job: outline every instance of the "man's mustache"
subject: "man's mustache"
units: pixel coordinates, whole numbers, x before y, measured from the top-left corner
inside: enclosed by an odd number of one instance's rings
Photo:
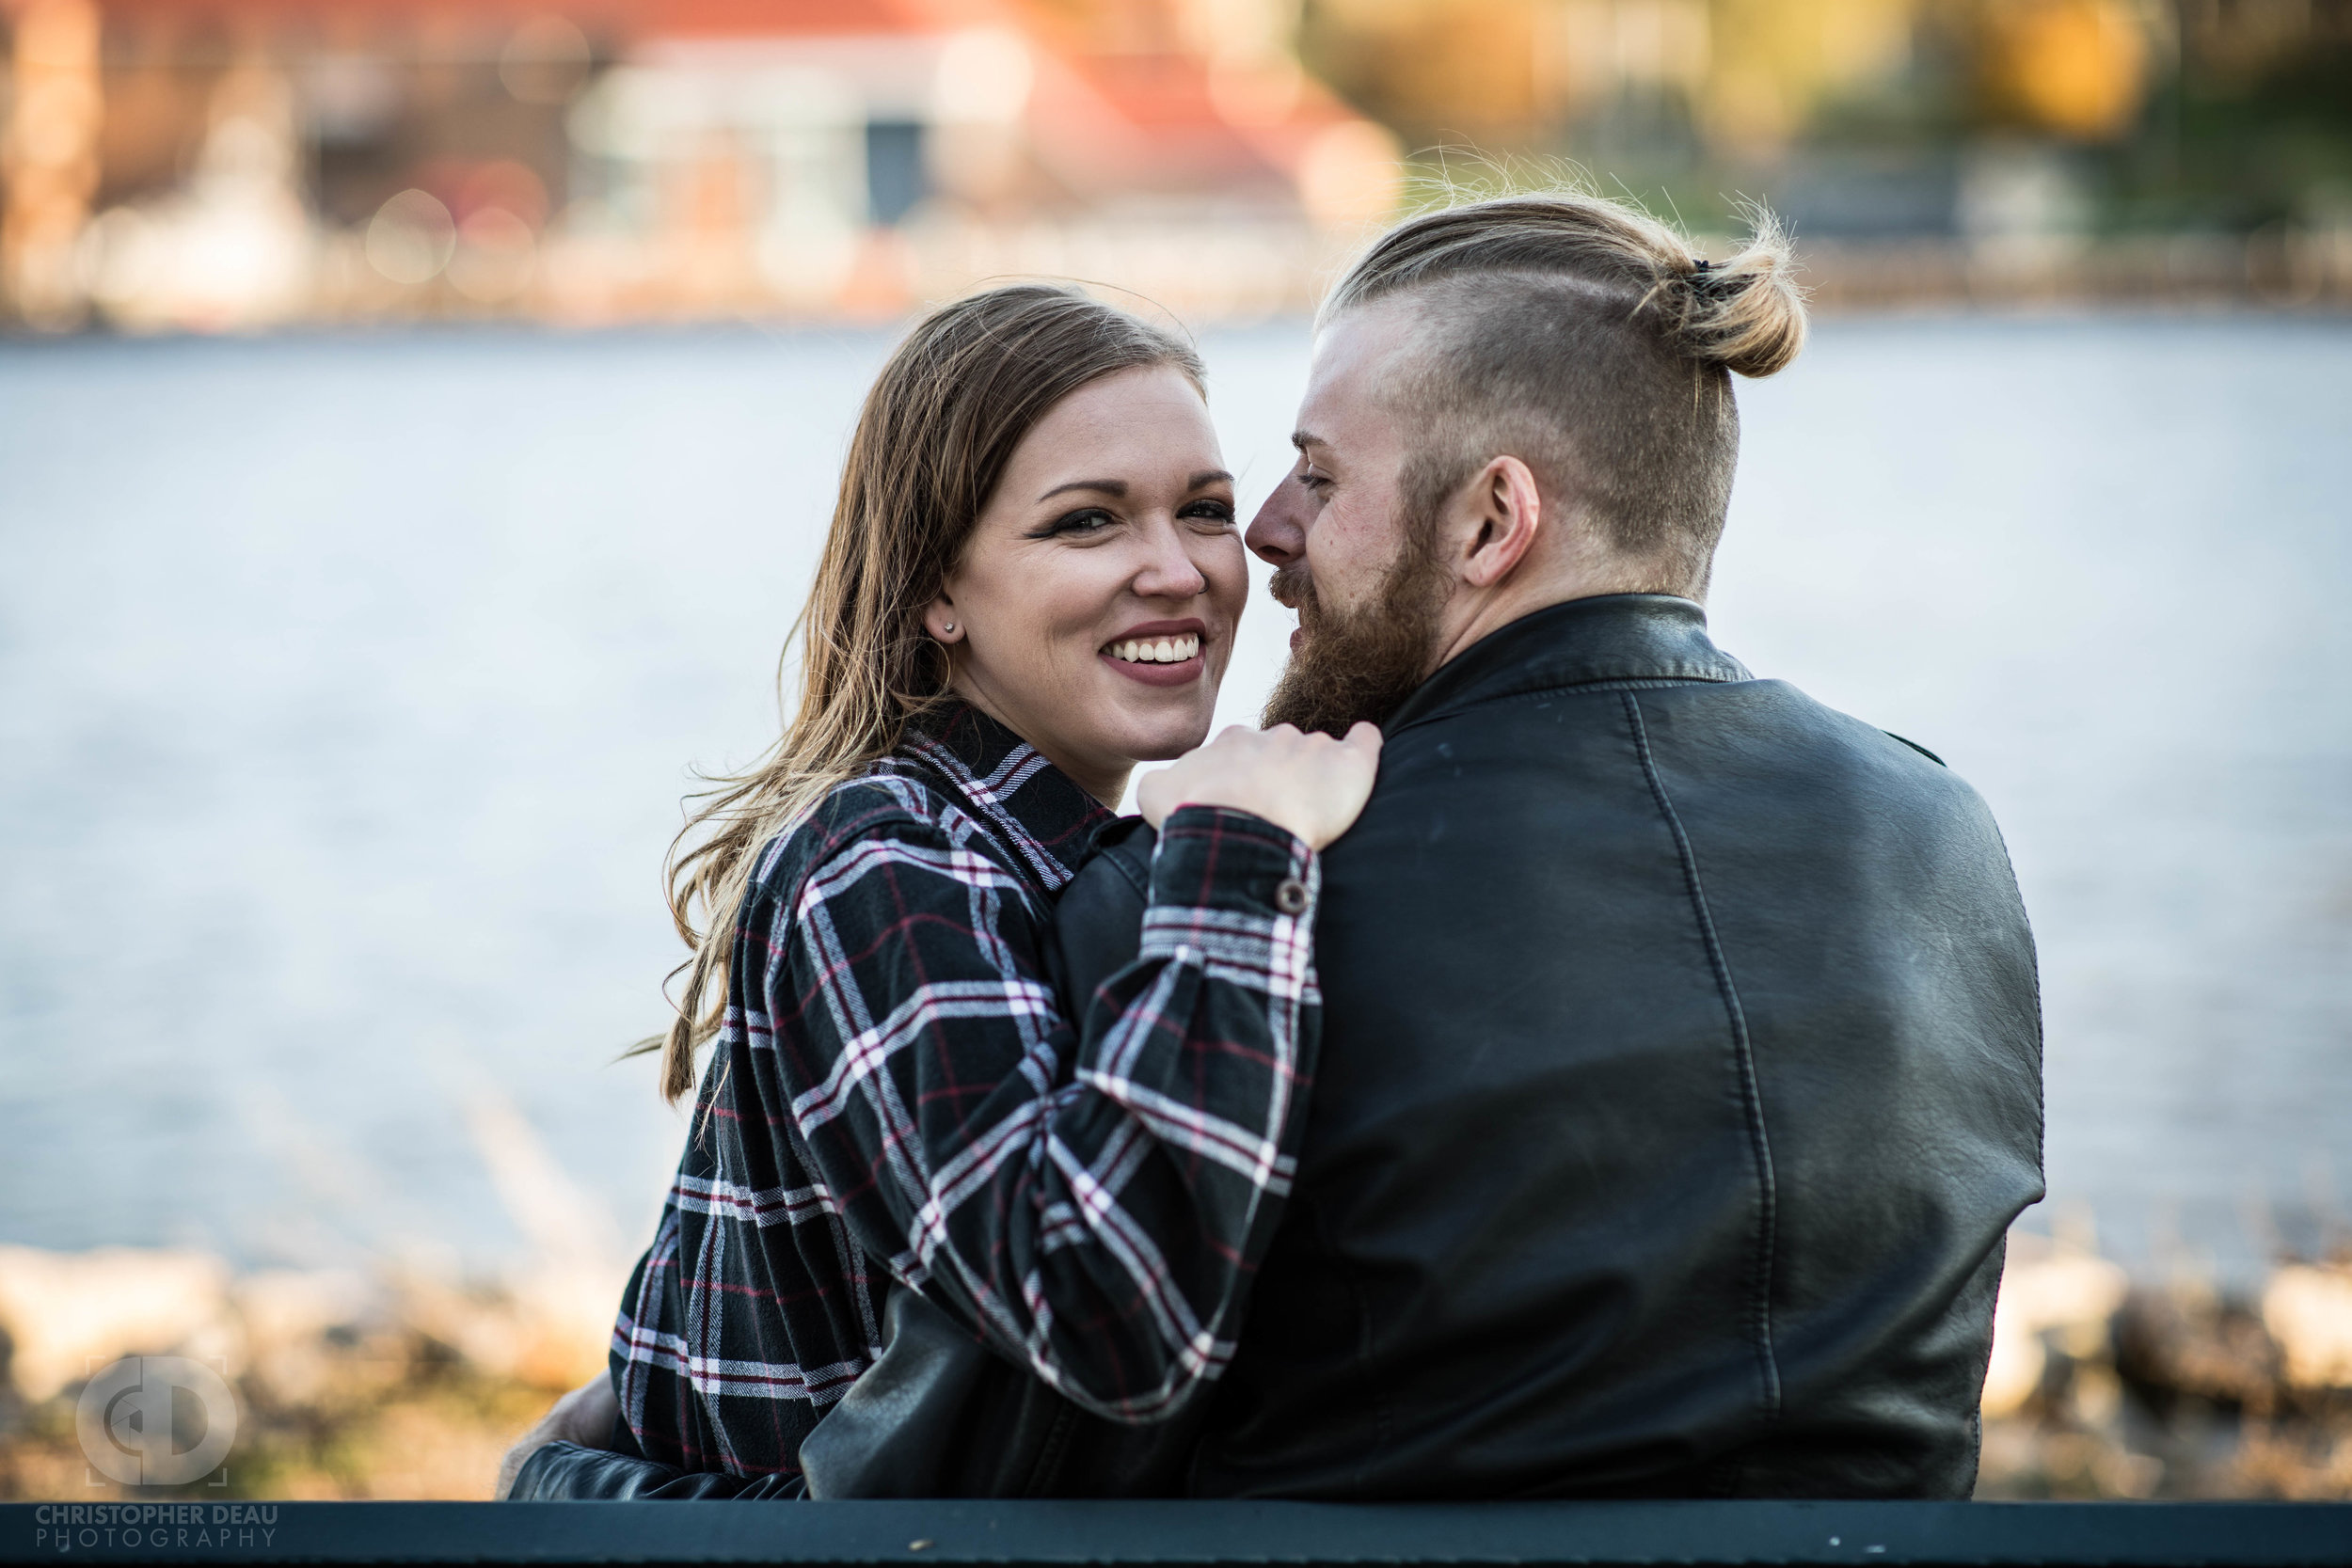
[[[1305,614],[1316,607],[1311,574],[1302,561],[1280,567],[1274,574],[1269,584],[1270,594],[1280,605]]]

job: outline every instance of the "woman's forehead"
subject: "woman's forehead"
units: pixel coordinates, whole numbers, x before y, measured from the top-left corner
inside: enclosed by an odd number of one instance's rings
[[[1175,366],[1155,366],[1118,372],[1084,386],[1049,410],[1015,451],[1007,478],[1024,481],[1017,493],[1039,497],[1047,489],[1080,478],[1107,476],[1112,467],[1148,471],[1156,479],[1176,471],[1222,470],[1216,433],[1200,393]]]

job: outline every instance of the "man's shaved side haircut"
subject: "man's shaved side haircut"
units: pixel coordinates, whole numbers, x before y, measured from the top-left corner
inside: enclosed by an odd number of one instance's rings
[[[1391,392],[1418,439],[1404,474],[1408,517],[1431,527],[1444,505],[1493,457],[1517,455],[1532,468],[1548,502],[1565,507],[1636,573],[1641,590],[1701,594],[1728,507],[1740,432],[1729,375],[1768,376],[1791,361],[1805,341],[1806,316],[1785,235],[1768,212],[1750,211],[1751,238],[1738,255],[1719,266],[1702,261],[1683,235],[1632,206],[1582,192],[1501,197],[1422,214],[1386,233],[1331,292],[1323,318],[1410,292],[1419,321],[1413,370]]]

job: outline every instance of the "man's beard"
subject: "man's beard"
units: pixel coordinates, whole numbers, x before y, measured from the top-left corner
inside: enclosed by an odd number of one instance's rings
[[[1357,721],[1383,722],[1422,683],[1433,659],[1450,580],[1431,544],[1438,530],[1409,516],[1404,520],[1404,543],[1381,582],[1358,607],[1343,610],[1322,603],[1303,560],[1279,569],[1273,580],[1273,596],[1298,610],[1303,636],[1269,698],[1261,720],[1265,726],[1287,723],[1306,731],[1343,736]]]

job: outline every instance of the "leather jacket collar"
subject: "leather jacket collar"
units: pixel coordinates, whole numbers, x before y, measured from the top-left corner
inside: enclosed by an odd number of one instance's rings
[[[1410,724],[1495,699],[1597,683],[1632,682],[1739,682],[1754,678],[1739,661],[1716,648],[1708,636],[1705,609],[1693,601],[1670,594],[1611,594],[1570,600],[1536,610],[1490,633],[1438,670],[1381,726],[1387,736]]]

